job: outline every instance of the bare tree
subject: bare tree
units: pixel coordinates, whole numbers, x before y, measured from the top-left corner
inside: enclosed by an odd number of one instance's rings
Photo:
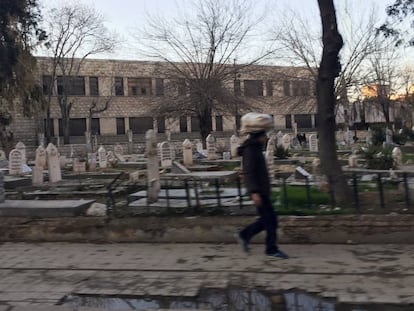
[[[151,17],[148,28],[143,31],[144,35],[142,42],[145,55],[149,56],[156,60],[165,62],[164,74],[168,81],[165,94],[154,109],[155,113],[163,115],[192,115],[199,119],[200,134],[203,142],[212,129],[212,112],[226,112],[230,114],[241,109],[245,102],[234,96],[239,72],[263,58],[267,53],[263,52],[236,66],[233,62],[238,52],[242,54],[244,45],[261,18],[253,20],[251,6],[246,0],[197,0],[192,3],[191,13],[169,20]]]
[[[343,45],[343,40],[337,28],[336,14],[333,0],[318,0],[322,24],[322,34],[323,50],[318,72],[317,87],[318,113],[318,132],[320,148],[319,154],[321,161],[321,169],[328,179],[329,184],[337,202],[342,203],[349,202],[349,191],[345,177],[337,157],[335,135],[336,124],[335,119],[335,80],[341,72],[341,65],[339,61],[339,53]]]
[[[110,33],[105,26],[103,17],[94,9],[78,3],[66,4],[60,7],[52,9],[48,17],[49,40],[47,46],[52,55],[52,76],[49,87],[48,100],[47,120],[50,120],[50,108],[52,96],[56,96],[60,110],[63,124],[64,144],[69,143],[69,126],[70,114],[75,98],[73,95],[82,95],[72,89],[76,80],[83,77],[78,77],[83,63],[86,58],[100,53],[112,51],[116,42],[114,35]],[[50,138],[50,130],[49,126],[50,122],[47,122],[47,137]]]
[[[336,103],[335,114],[338,120],[343,120],[347,122],[347,116],[343,114],[349,104],[348,94],[360,86],[365,73],[363,64],[367,61],[368,57],[376,51],[376,44],[375,25],[377,18],[376,10],[373,6],[370,11],[360,16],[357,14],[356,10],[346,8],[342,13],[344,18],[339,20],[339,26],[342,30],[344,45],[340,52],[341,64],[342,62],[341,70],[334,84]],[[277,23],[273,29],[278,29],[272,33],[275,41],[278,46],[282,47],[277,54],[280,60],[296,66],[306,66],[316,82],[318,74],[318,70],[323,48],[320,41],[321,35],[319,28],[316,29],[308,20],[302,17],[295,12],[288,14],[284,10],[284,15],[279,18]]]

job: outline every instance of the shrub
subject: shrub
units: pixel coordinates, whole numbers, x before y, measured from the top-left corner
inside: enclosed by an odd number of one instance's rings
[[[362,154],[364,159],[366,160],[367,168],[374,169],[387,170],[394,167],[392,155],[392,151],[391,147],[385,147],[372,145],[367,148],[362,149]]]
[[[382,145],[382,143],[386,140],[385,127],[382,125],[373,125],[369,128],[371,128],[372,134],[372,141],[373,145]]]
[[[282,145],[277,145],[275,148],[275,156],[280,159],[284,159],[288,158],[289,154],[289,150],[284,148]]]

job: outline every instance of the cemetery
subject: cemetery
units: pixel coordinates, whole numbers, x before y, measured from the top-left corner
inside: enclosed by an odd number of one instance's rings
[[[27,150],[23,142],[18,142],[8,156],[0,152],[2,167],[2,179],[0,214],[6,216],[21,216],[26,212],[35,217],[94,215],[110,215],[114,217],[164,215],[255,215],[255,209],[244,188],[237,149],[245,137],[232,136],[219,141],[211,133],[207,138],[205,151],[201,142],[186,139],[182,142],[158,141],[156,132],[149,130],[139,148],[134,147],[132,136],[128,139],[128,145],[100,145],[96,137],[93,147],[86,141],[84,145],[68,146],[61,151],[51,143],[39,146],[34,150]],[[386,214],[390,213],[403,214],[412,213],[411,202],[414,197],[414,166],[412,162],[414,150],[410,141],[404,146],[394,143],[391,131],[383,131],[383,144],[373,143],[373,137],[378,140],[378,130],[360,131],[358,140],[354,141],[354,132],[338,130],[336,134],[338,156],[353,194],[348,206],[336,206],[329,185],[320,171],[320,161],[318,157],[318,139],[316,133],[298,134],[295,127],[295,132],[270,132],[264,152],[273,188],[272,193],[273,204],[280,215]],[[55,205],[55,213],[49,213]],[[143,150],[134,154],[133,150]]]

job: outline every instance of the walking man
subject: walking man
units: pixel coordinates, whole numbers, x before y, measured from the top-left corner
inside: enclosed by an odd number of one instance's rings
[[[273,121],[270,115],[253,113],[249,113],[241,118],[241,132],[249,135],[247,139],[238,149],[239,155],[242,156],[243,175],[244,183],[257,210],[258,216],[257,220],[239,232],[239,240],[242,247],[245,252],[249,250],[248,245],[253,236],[264,230],[266,231],[266,242],[265,255],[285,259],[289,257],[277,247],[277,230],[278,220],[270,199],[271,189],[270,181],[266,162],[262,151],[267,139],[266,133],[273,125]]]

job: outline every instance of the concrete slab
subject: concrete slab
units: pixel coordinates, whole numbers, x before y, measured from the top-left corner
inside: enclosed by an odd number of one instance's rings
[[[198,180],[203,180],[226,179],[231,179],[236,177],[237,176],[237,172],[233,171],[203,171],[201,172],[194,172],[187,174],[165,174],[164,176],[168,177],[185,179]]]
[[[14,189],[18,187],[30,186],[32,182],[31,179],[31,177],[20,177],[10,176],[6,175],[5,177],[4,175],[4,183],[5,189]]]
[[[13,217],[63,217],[78,216],[84,213],[86,210],[95,200],[7,200],[0,204],[0,216]]]

